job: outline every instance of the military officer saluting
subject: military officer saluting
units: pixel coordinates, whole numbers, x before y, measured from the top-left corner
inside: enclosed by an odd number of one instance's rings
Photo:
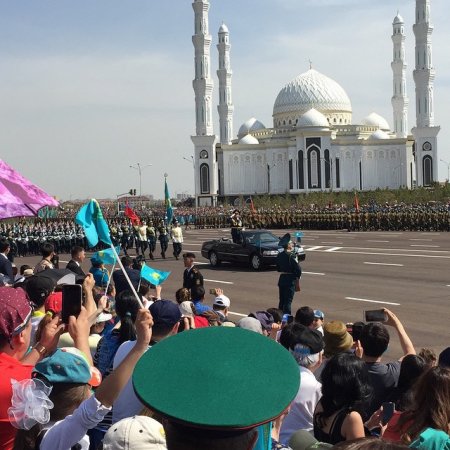
[[[203,277],[198,268],[194,266],[195,258],[195,254],[191,252],[183,253],[183,258],[184,262],[185,270],[183,274],[183,287],[190,290],[194,287],[199,285],[203,286],[204,280],[203,282]]]
[[[283,246],[283,251],[278,254],[276,262],[277,270],[280,274],[278,283],[279,291],[279,304],[278,308],[283,310],[283,314],[291,314],[291,306],[295,292],[300,292],[300,286],[301,270],[296,255],[293,251],[294,245],[288,232],[281,238],[279,243],[282,248]]]
[[[233,243],[239,243],[241,240],[241,233],[243,226],[241,218],[238,210],[236,208],[230,218],[231,226],[231,232]]]

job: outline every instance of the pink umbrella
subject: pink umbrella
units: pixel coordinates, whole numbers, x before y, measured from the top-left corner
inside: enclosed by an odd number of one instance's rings
[[[59,204],[55,199],[33,184],[8,165],[5,161],[0,160],[0,219],[10,218],[24,216],[34,216],[38,214],[38,210],[46,206],[59,206]]]

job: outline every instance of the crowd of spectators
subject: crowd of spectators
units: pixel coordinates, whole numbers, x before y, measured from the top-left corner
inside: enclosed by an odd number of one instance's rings
[[[14,284],[0,287],[0,448],[5,450],[132,449],[206,450],[233,449],[280,449],[307,450],[327,448],[346,449],[450,449],[450,347],[437,356],[432,349],[416,350],[399,318],[390,310],[384,309],[385,321],[349,324],[330,319],[326,312],[304,305],[291,317],[275,307],[253,311],[236,322],[230,312],[232,300],[220,289],[215,289],[210,299],[201,284],[188,289],[180,287],[173,300],[163,299],[163,291],[144,281],[128,256],[123,257],[124,270],[116,270],[106,284],[81,270],[85,251],[74,247],[70,264],[81,284],[82,300],[81,312],[62,323],[62,285],[49,275],[52,270],[45,256],[35,269],[26,268]],[[391,339],[398,339],[403,351],[398,361],[384,360]],[[127,277],[137,292],[131,291]]]

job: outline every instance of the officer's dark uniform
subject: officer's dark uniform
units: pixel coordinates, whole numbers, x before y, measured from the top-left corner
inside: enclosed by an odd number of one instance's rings
[[[204,282],[203,276],[197,267],[193,266],[192,268],[185,268],[183,275],[183,287],[192,290],[196,286],[203,286]],[[191,257],[195,257],[194,253],[185,253],[182,258]]]
[[[281,272],[278,283],[279,291],[279,304],[278,308],[282,310],[284,314],[291,314],[291,306],[295,292],[296,282],[301,278],[301,269],[294,253],[288,252],[285,250],[278,254],[276,263],[278,272]],[[286,234],[280,241],[280,245],[286,249],[290,240],[290,235]]]

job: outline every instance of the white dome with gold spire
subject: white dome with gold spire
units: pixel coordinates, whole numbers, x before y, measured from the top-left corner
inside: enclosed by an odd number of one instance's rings
[[[337,82],[315,70],[312,68],[306,72],[299,75],[286,85],[279,93],[276,99],[273,110],[274,126],[277,127],[295,124],[296,119],[309,110],[313,108],[323,114],[331,124],[347,124],[351,123],[352,108],[350,100],[343,88]]]

